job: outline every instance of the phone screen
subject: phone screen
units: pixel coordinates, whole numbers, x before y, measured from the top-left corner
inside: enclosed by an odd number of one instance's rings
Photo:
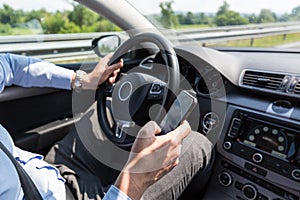
[[[174,101],[168,112],[162,121],[160,125],[163,134],[167,133],[173,130],[179,126],[182,121],[186,119],[195,106],[197,101],[197,100],[194,96],[189,93],[185,91],[182,91],[177,97]]]

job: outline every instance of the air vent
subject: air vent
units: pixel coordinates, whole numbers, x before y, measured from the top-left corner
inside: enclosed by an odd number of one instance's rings
[[[294,93],[296,94],[300,94],[300,81],[298,81],[294,89]]]
[[[279,74],[263,72],[253,71],[246,71],[243,77],[242,82],[243,85],[248,86],[254,87],[267,89],[276,90],[284,89],[283,87],[285,76],[284,74]]]

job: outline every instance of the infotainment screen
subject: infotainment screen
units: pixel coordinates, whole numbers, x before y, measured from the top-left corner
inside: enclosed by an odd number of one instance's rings
[[[248,117],[242,124],[240,128],[239,140],[243,143],[264,151],[281,158],[285,159],[289,159],[293,157],[296,153],[298,148],[296,142],[297,141],[295,137],[300,135],[293,130],[260,120],[252,117]]]

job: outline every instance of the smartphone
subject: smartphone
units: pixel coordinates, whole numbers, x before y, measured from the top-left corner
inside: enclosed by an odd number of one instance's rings
[[[162,135],[167,133],[177,128],[189,115],[197,104],[197,99],[194,94],[185,90],[182,90],[174,101],[167,113],[163,119],[160,124],[161,132],[159,135]]]

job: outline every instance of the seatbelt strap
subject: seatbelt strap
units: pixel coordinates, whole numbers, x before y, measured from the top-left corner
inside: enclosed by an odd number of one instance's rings
[[[22,166],[16,160],[8,150],[3,144],[4,143],[0,142],[0,148],[8,157],[11,160],[15,167],[19,176],[20,182],[21,182],[21,186],[23,190],[25,199],[28,200],[41,200],[43,199],[35,185],[30,177],[26,172]]]

